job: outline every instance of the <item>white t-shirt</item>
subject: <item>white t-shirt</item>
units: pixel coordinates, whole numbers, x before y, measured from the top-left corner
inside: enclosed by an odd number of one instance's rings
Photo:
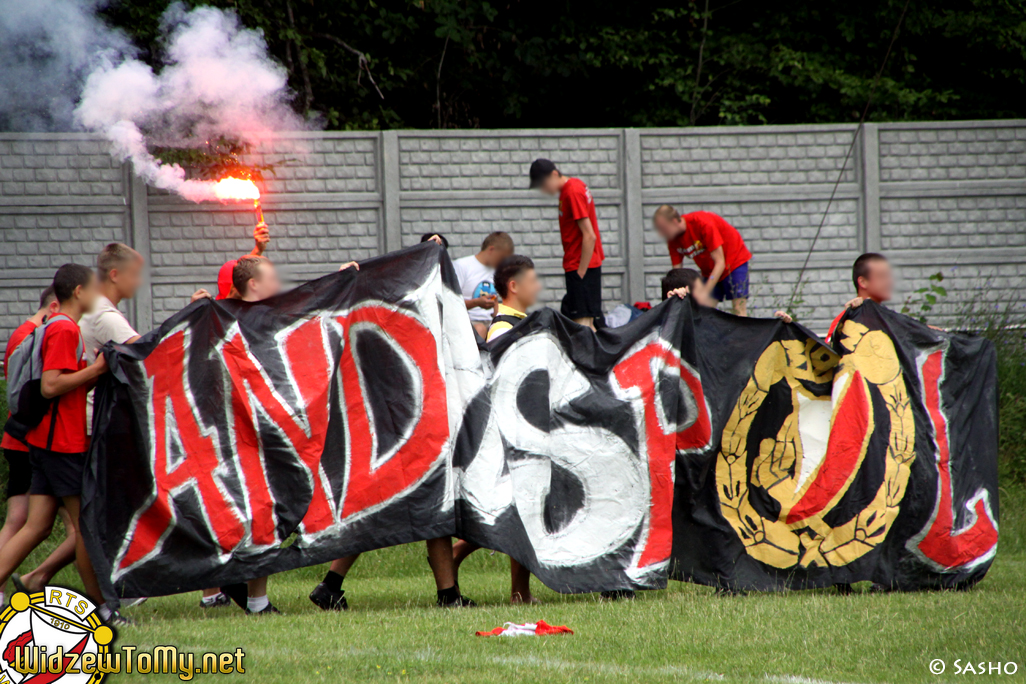
[[[97,300],[92,312],[82,317],[79,324],[85,346],[85,352],[87,359],[90,364],[94,362],[96,358],[95,349],[100,349],[109,342],[124,343],[129,339],[138,335],[122,312],[107,298],[101,294]],[[87,395],[87,432],[91,434],[93,399],[94,393],[91,389]]]
[[[486,295],[495,295],[494,276],[494,270],[478,261],[475,254],[458,259],[453,263],[464,299],[473,299]],[[467,311],[472,321],[490,322],[492,318],[492,309],[476,307]]]

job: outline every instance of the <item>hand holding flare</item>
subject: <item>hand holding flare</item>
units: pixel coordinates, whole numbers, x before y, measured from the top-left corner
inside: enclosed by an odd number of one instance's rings
[[[226,177],[216,183],[214,189],[215,194],[219,200],[224,201],[252,199],[258,220],[254,232],[255,247],[251,254],[258,256],[262,255],[270,241],[269,231],[263,217],[259,189],[252,180]]]

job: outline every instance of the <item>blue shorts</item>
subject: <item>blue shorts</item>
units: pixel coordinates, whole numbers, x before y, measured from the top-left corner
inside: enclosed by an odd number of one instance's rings
[[[712,297],[718,301],[748,298],[749,292],[749,276],[748,261],[733,270],[730,274],[723,276],[715,286],[712,292]]]

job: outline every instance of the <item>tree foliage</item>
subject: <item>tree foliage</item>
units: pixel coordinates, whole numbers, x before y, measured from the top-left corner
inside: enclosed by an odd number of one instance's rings
[[[658,1],[556,0],[547,3],[504,0],[215,0],[209,4],[235,9],[247,26],[263,29],[273,55],[288,68],[296,108],[336,129],[393,128],[669,126],[853,121],[859,118],[905,0],[862,3],[837,0],[789,3],[772,0],[687,0],[675,5]],[[1020,0],[941,0],[911,3],[899,37],[874,98],[870,120],[966,119],[1026,116],[1026,5]],[[157,26],[167,0],[132,0],[107,9],[109,20],[130,32],[157,62]]]

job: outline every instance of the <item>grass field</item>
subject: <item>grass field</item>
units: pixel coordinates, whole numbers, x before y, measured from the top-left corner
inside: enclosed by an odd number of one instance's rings
[[[1002,541],[996,563],[985,580],[972,591],[880,595],[861,585],[851,597],[823,591],[720,597],[707,588],[673,582],[666,591],[642,593],[635,602],[607,603],[593,595],[560,596],[535,583],[544,605],[520,608],[508,605],[508,564],[504,556],[478,552],[460,573],[464,591],[481,605],[475,609],[441,610],[433,606],[434,590],[422,543],[365,554],[345,582],[351,611],[329,615],[316,609],[305,597],[326,568],[305,568],[273,577],[270,598],[286,615],[274,617],[245,616],[236,607],[209,612],[198,608],[198,594],[157,598],[128,611],[138,624],[122,629],[118,642],[146,649],[168,643],[193,652],[245,650],[246,679],[262,682],[418,681],[423,682],[676,682],[712,680],[730,682],[954,682],[965,678],[953,674],[954,660],[1017,662],[1019,673],[999,681],[1026,680],[1026,490],[1002,491]],[[508,622],[538,621],[570,625],[575,635],[537,638],[478,638],[473,634]],[[937,657],[948,662],[948,672],[938,677],[929,672],[929,663]],[[116,681],[170,680],[174,676],[118,675]],[[55,582],[72,586],[79,584],[73,571],[64,570]],[[210,681],[222,674],[197,678]]]

